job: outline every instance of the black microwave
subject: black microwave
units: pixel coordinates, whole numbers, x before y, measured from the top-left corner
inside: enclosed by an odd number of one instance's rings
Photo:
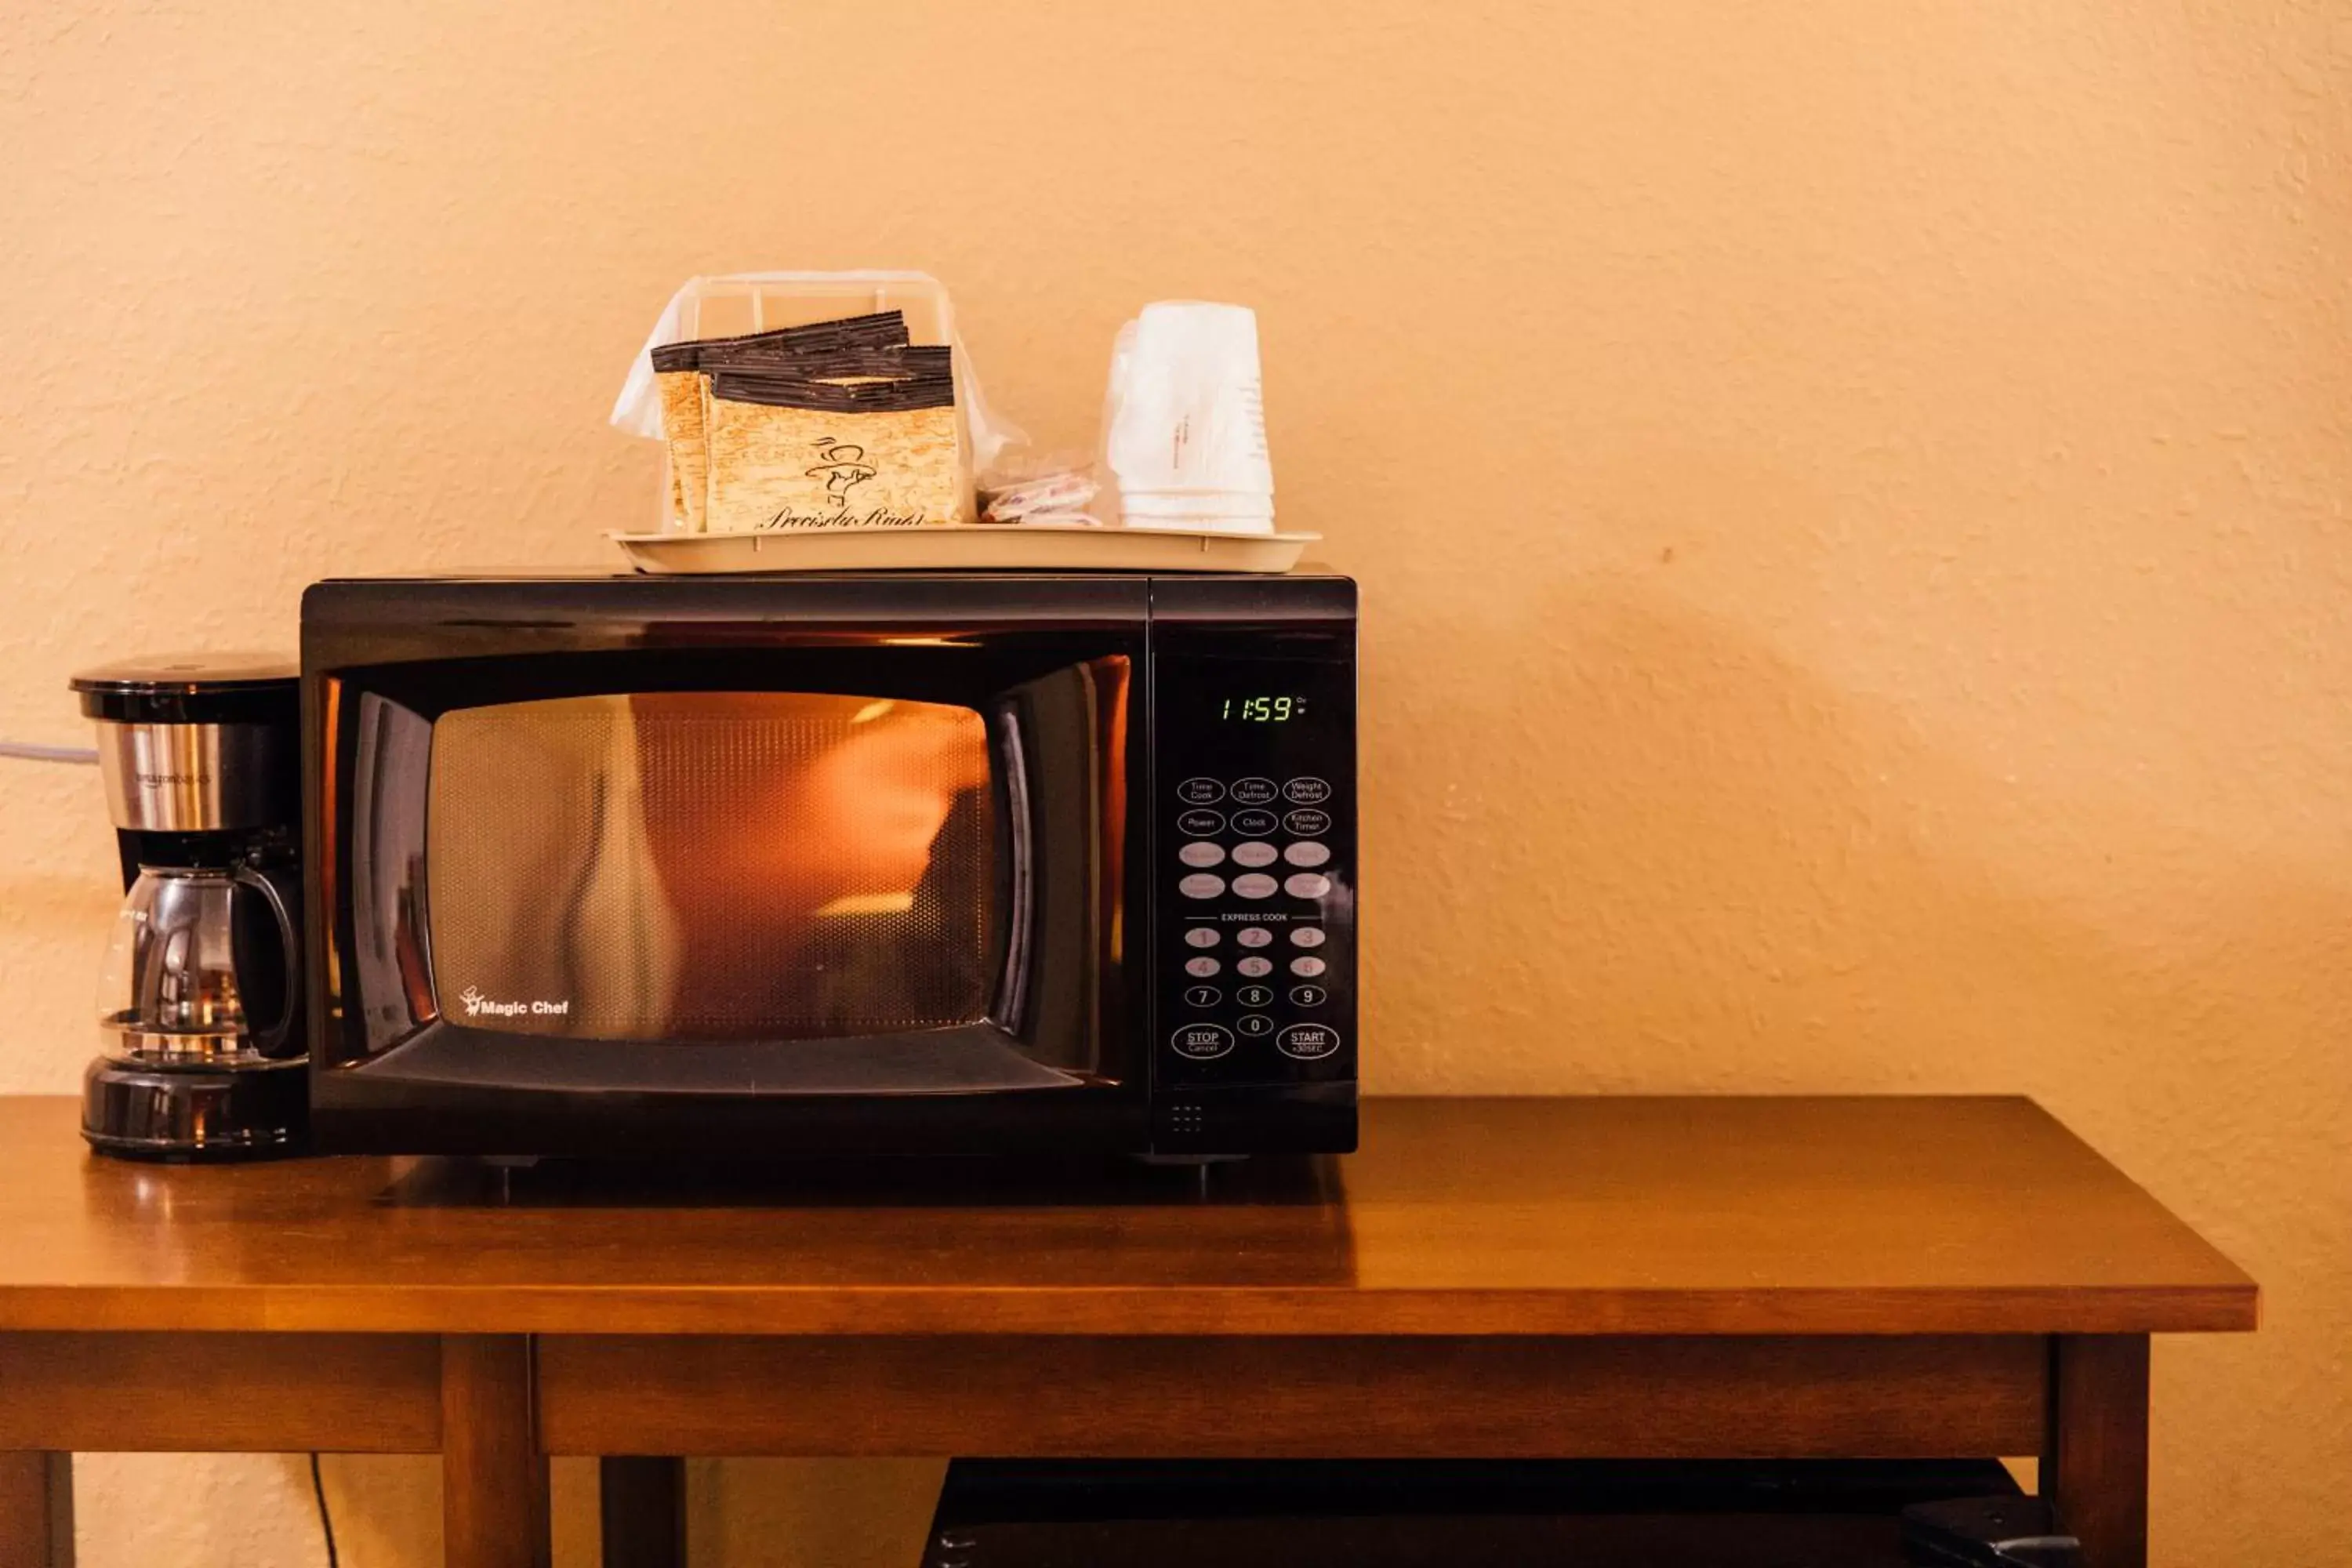
[[[321,1151],[481,1155],[749,1156],[1111,1151],[1180,1158],[1354,1148],[1357,1075],[1356,584],[1330,576],[901,574],[326,581],[303,596],[302,645],[312,1124]]]

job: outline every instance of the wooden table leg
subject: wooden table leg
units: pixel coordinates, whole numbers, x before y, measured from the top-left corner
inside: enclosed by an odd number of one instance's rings
[[[687,1561],[684,1459],[676,1457],[610,1456],[600,1458],[600,1504],[603,1568],[683,1568]]]
[[[70,1454],[59,1452],[0,1451],[0,1568],[71,1568],[74,1553]]]
[[[446,1336],[441,1342],[445,1560],[450,1568],[548,1568],[551,1555],[548,1497],[548,1462],[537,1445],[530,1341],[525,1336]]]
[[[2063,1335],[2053,1338],[2049,1432],[2042,1458],[2042,1491],[2055,1500],[2064,1528],[2082,1540],[2084,1568],[2144,1568],[2147,1562],[2149,1376],[2149,1341],[2147,1335]]]

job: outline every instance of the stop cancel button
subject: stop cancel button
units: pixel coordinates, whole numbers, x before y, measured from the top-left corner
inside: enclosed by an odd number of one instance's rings
[[[1328,1057],[1339,1047],[1340,1038],[1337,1029],[1315,1023],[1291,1026],[1283,1031],[1277,1040],[1278,1048],[1286,1055],[1297,1059],[1312,1060]]]
[[[1221,1057],[1233,1049],[1234,1042],[1232,1034],[1222,1026],[1212,1024],[1195,1024],[1180,1028],[1171,1036],[1171,1046],[1181,1055],[1192,1059],[1202,1060]]]

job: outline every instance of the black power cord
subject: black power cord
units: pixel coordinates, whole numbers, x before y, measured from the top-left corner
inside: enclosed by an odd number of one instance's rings
[[[339,1558],[330,1510],[323,1486],[320,1452],[313,1450],[309,1455],[310,1479],[323,1540],[328,1568],[339,1568]]]

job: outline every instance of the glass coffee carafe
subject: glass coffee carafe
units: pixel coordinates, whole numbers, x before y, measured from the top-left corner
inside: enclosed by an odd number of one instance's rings
[[[268,877],[248,867],[213,868],[142,866],[119,913],[100,981],[100,1023],[113,1037],[106,1053],[120,1063],[255,1067],[283,1055],[293,1030],[299,958],[295,925],[283,895]]]

